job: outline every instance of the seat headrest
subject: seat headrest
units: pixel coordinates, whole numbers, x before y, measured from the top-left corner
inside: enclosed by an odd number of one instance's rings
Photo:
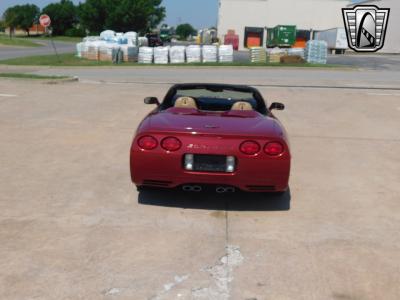
[[[234,103],[231,109],[232,110],[234,110],[249,111],[253,110],[253,108],[251,104],[247,102],[241,101],[237,101],[239,102]]]
[[[178,97],[175,102],[174,107],[181,108],[192,108],[196,109],[198,108],[196,102],[193,98],[189,97]]]

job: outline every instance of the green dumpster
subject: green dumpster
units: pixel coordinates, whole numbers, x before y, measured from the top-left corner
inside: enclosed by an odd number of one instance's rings
[[[290,47],[295,44],[296,38],[296,26],[292,25],[279,25],[273,28],[267,28],[267,47]]]

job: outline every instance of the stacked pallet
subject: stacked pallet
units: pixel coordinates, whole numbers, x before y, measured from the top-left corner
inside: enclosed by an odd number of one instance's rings
[[[149,47],[140,47],[139,49],[138,62],[140,63],[147,64],[151,64],[153,61],[153,48]]]
[[[204,45],[202,48],[202,52],[203,62],[206,63],[212,62],[213,63],[217,62],[217,57],[218,50],[217,46],[213,45]]]
[[[219,48],[219,53],[218,58],[219,56],[219,62],[233,62],[233,46],[231,45],[221,45]]]
[[[124,35],[124,36],[127,40],[127,44],[130,46],[134,46],[137,47],[138,45],[138,35],[137,33],[132,31],[133,32],[126,32]]]
[[[84,44],[82,41],[81,43],[77,43],[76,45],[77,57],[82,58],[83,56]]]
[[[144,47],[142,46],[147,47],[148,45],[148,38],[146,37],[139,37],[138,40],[138,46],[140,47]]]
[[[107,61],[111,62],[115,60],[116,57],[120,47],[118,45],[110,44],[106,43],[108,44],[106,44],[99,46],[99,60],[102,61]]]
[[[139,49],[137,46],[124,45],[120,46],[120,47],[123,57],[123,61],[126,62],[136,62],[138,61],[138,57]]]
[[[201,61],[201,47],[198,45],[191,45],[186,47],[186,52],[187,62],[190,63],[200,63]]]
[[[99,60],[99,48],[100,44],[97,42],[93,42],[89,44],[88,47],[86,55],[86,58],[90,60]]]
[[[304,48],[289,48],[287,52],[289,53],[286,53],[290,56],[300,56],[300,57],[304,58],[305,54],[305,52]]]
[[[271,63],[280,63],[282,57],[287,55],[287,51],[283,49],[276,47],[272,49],[269,49],[268,52],[268,62]]]
[[[170,49],[170,54],[169,52],[170,57],[170,61],[172,64],[176,64],[185,63],[185,46],[172,46]]]
[[[266,61],[267,56],[266,53],[266,49],[262,47],[251,47],[250,50],[250,61],[253,63],[265,63]]]
[[[325,41],[317,40],[311,40],[307,42],[305,52],[305,58],[308,63],[317,64],[326,64],[327,62],[327,55],[328,51],[327,44]]]
[[[168,64],[169,62],[169,46],[163,47],[162,46],[154,48],[154,63],[157,64]]]

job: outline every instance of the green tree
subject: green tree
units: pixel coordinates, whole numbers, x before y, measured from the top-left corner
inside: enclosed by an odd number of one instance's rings
[[[186,23],[185,24],[181,24],[176,27],[176,34],[182,39],[186,39],[191,35],[195,35],[197,32],[190,24]]]
[[[4,32],[6,28],[6,25],[4,20],[0,20],[0,32]]]
[[[77,9],[73,2],[68,0],[62,0],[58,3],[52,3],[48,5],[43,9],[42,13],[49,15],[52,21],[51,25],[54,35],[64,35],[68,29],[72,29],[77,22]]]
[[[34,22],[37,18],[40,11],[36,5],[30,4],[25,5],[17,5],[9,8],[5,11],[3,16],[5,21],[6,26],[10,27],[10,34],[14,29],[19,28],[27,32],[29,37],[29,30],[32,26]]]
[[[165,17],[165,8],[161,6],[162,0],[87,0],[79,5],[79,15],[81,24],[86,28],[93,33],[98,33],[106,29],[110,29],[123,32],[130,31],[135,31],[144,33],[157,26]]]
[[[13,32],[17,26],[17,20],[16,7],[14,6],[15,7],[10,7],[4,12],[3,17],[5,26],[9,28],[10,38],[11,38]]]

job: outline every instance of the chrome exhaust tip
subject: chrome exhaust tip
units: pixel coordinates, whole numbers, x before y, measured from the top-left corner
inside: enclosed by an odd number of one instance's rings
[[[182,190],[186,192],[192,191],[192,186],[188,185],[184,185],[183,187],[182,185]]]
[[[202,191],[202,187],[200,186],[193,186],[192,189],[193,192],[201,192]]]
[[[202,191],[202,187],[197,185],[184,185],[183,187],[182,185],[182,190],[186,192],[200,192]]]
[[[224,187],[217,187],[216,190],[217,193],[221,194],[226,192],[226,188]]]
[[[235,193],[235,191],[236,191],[234,187],[228,187],[224,190],[228,193]]]

